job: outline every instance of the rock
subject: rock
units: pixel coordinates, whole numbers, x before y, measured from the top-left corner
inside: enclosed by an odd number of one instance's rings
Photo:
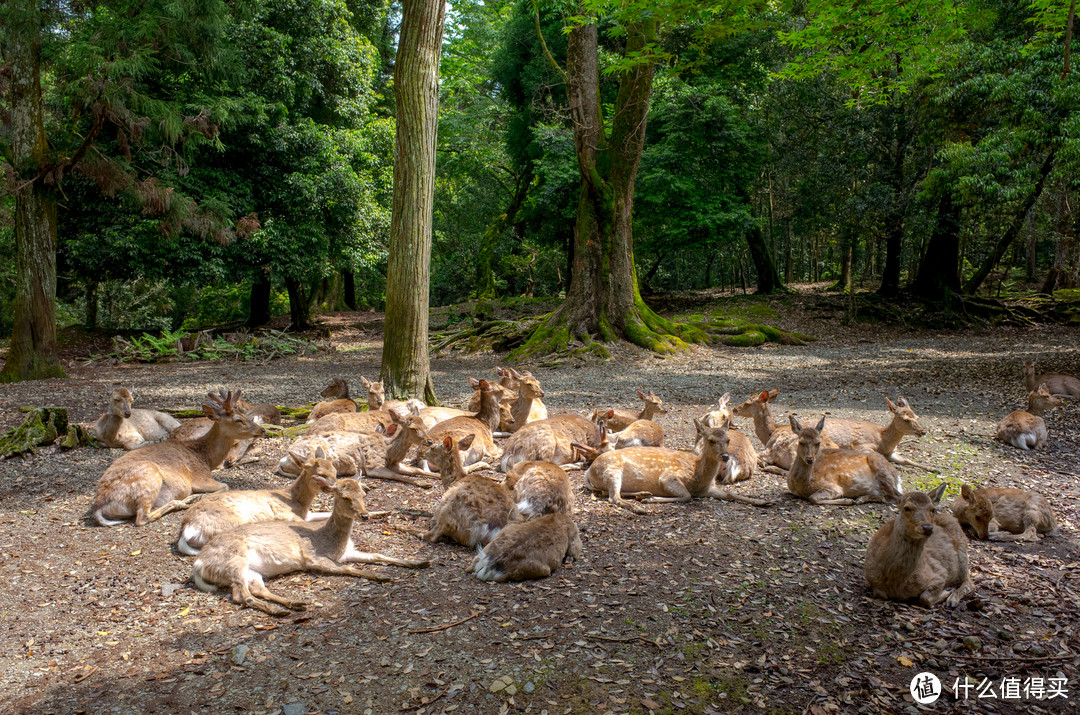
[[[976,636],[969,636],[964,636],[963,643],[964,647],[973,652],[977,652],[981,651],[981,639]]]
[[[503,675],[493,681],[489,687],[488,690],[493,693],[505,691],[508,695],[513,695],[517,690],[513,683],[512,677],[508,675]],[[511,692],[510,688],[513,688],[513,692]]]
[[[942,652],[946,650],[948,646],[948,642],[943,639],[939,639],[939,640],[935,642],[934,647],[937,651]]]
[[[522,688],[525,693],[530,693],[534,692],[535,688],[534,684],[531,682],[526,682]]]
[[[1004,630],[999,630],[996,635],[998,639],[1005,641],[1009,641],[1013,639],[1013,634],[1008,631]]]
[[[1029,644],[1022,642],[1014,643],[1011,650],[1017,654],[1022,654],[1028,651],[1029,647]]]
[[[283,715],[304,715],[307,709],[306,703],[302,702],[295,702],[283,705]]]
[[[241,666],[245,660],[250,649],[246,644],[239,644],[232,649],[231,660],[234,666]]]
[[[177,583],[166,583],[161,586],[162,597],[166,598],[170,597],[174,593],[182,587],[182,585]]]
[[[1028,651],[1028,655],[1032,657],[1045,657],[1049,655],[1048,650],[1042,646],[1037,644],[1032,644]]]

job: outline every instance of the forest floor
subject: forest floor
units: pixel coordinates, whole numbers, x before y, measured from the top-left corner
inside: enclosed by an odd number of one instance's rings
[[[728,390],[736,402],[763,388],[781,388],[774,412],[779,421],[792,412],[809,421],[825,414],[886,422],[885,397],[907,396],[929,433],[903,442],[901,451],[940,470],[940,476],[902,467],[908,489],[949,481],[948,501],[963,482],[1036,488],[1054,504],[1061,529],[1037,544],[971,543],[969,554],[976,591],[955,610],[904,605],[872,599],[863,579],[864,549],[875,530],[895,513],[885,504],[823,509],[785,496],[784,478],[760,473],[738,490],[776,501],[770,509],[706,500],[684,505],[650,505],[648,516],[634,516],[582,491],[582,472],[572,472],[585,557],[544,580],[512,584],[484,584],[464,572],[474,554],[462,546],[425,543],[408,532],[426,526],[440,491],[368,479],[367,508],[392,514],[356,525],[358,548],[433,559],[422,572],[380,566],[390,584],[298,573],[272,582],[275,591],[310,603],[310,611],[279,619],[233,605],[225,593],[201,594],[188,581],[191,563],[174,549],[179,513],[143,527],[101,528],[86,519],[95,482],[119,451],[87,448],[0,461],[0,712],[27,713],[487,713],[917,713],[908,685],[922,671],[934,672],[947,690],[932,712],[1074,712],[1080,697],[1080,405],[1072,403],[1049,414],[1050,446],[1036,454],[1005,447],[991,439],[998,419],[1024,405],[1021,360],[1038,356],[1041,369],[1080,374],[1080,328],[914,331],[874,325],[845,326],[811,296],[727,300],[721,307],[821,338],[807,346],[699,347],[664,359],[622,344],[611,361],[536,369],[550,411],[584,414],[597,405],[634,406],[636,389],[653,389],[669,408],[660,418],[672,447],[691,446],[692,422]],[[19,405],[67,405],[78,422],[96,418],[114,381],[133,387],[138,407],[194,408],[209,389],[242,387],[251,400],[306,405],[332,377],[377,376],[381,349],[381,316],[369,313],[326,316],[335,350],[262,364],[221,362],[148,365],[87,365],[69,350],[68,379],[0,387],[0,427],[20,422]],[[467,376],[490,376],[499,356],[450,354],[433,359],[433,381],[444,404],[460,404],[467,396]],[[234,488],[281,486],[286,480],[271,473],[286,443],[267,439],[261,461],[217,473]],[[1002,681],[1039,685],[1067,682],[1067,697],[1038,699],[1032,690],[1003,699]],[[957,681],[974,683],[965,703],[951,692]]]

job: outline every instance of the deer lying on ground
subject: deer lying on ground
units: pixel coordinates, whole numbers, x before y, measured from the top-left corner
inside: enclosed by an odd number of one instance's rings
[[[320,447],[324,450],[339,476],[360,475],[399,482],[429,489],[432,485],[412,478],[416,476],[436,477],[434,472],[402,463],[412,447],[423,443],[425,435],[421,421],[413,415],[399,423],[394,423],[388,428],[377,427],[375,432],[339,432],[317,435],[305,434],[293,442],[287,454],[279,461],[278,471],[287,476],[299,475],[301,464],[312,457]]]
[[[789,425],[780,425],[774,422],[769,405],[778,396],[779,388],[773,388],[750,397],[731,411],[732,415],[753,419],[756,435],[764,447],[760,458],[765,465],[765,471],[772,473],[786,475],[795,458],[798,441],[798,434],[792,431]],[[838,448],[836,443],[826,435],[821,435],[821,446],[826,449]]]
[[[197,555],[202,547],[213,537],[242,524],[273,520],[312,521],[329,518],[330,513],[308,511],[317,496],[336,480],[336,471],[323,449],[319,448],[311,459],[305,461],[297,455],[292,456],[302,467],[300,474],[289,487],[271,490],[251,490],[229,491],[207,495],[184,513],[177,545],[178,552],[187,555]]]
[[[945,600],[948,607],[954,607],[975,588],[970,577],[967,554],[968,541],[956,519],[950,514],[936,513],[935,507],[947,485],[941,484],[932,493],[908,492],[903,494],[899,502],[900,513],[876,532],[868,546],[865,565],[866,581],[877,598],[905,601],[916,599],[926,608]]]
[[[612,449],[619,449],[638,446],[662,447],[665,435],[663,428],[648,418],[634,421],[618,432],[608,432],[607,437]],[[616,414],[614,409],[605,410],[597,409],[591,413],[590,418],[596,424],[603,422],[606,427],[609,418],[615,419]]]
[[[211,471],[219,467],[237,440],[252,439],[263,433],[262,427],[235,409],[241,391],[210,393],[203,409],[214,425],[203,437],[189,442],[167,441],[149,445],[127,452],[111,464],[98,481],[91,513],[102,526],[114,526],[134,517],[135,526],[141,526],[174,511],[187,508],[194,500],[193,493],[210,493],[228,489],[227,485],[212,479]]]
[[[486,545],[505,527],[514,508],[514,502],[507,487],[484,476],[466,474],[461,459],[461,452],[468,449],[475,436],[471,434],[459,440],[446,436],[429,450],[433,463],[439,464],[441,480],[446,490],[433,514],[433,527],[421,537],[433,543],[445,536],[456,542],[467,546]]]
[[[437,445],[447,436],[451,436],[455,443],[470,435],[474,438],[469,441],[470,447],[464,458],[464,464],[469,466],[481,464],[486,457],[497,459],[501,454],[493,439],[493,432],[501,422],[499,392],[502,388],[495,384],[469,377],[470,384],[482,394],[480,410],[476,413],[464,416],[458,416],[438,423],[426,431],[425,438]],[[424,458],[433,461],[428,449],[424,453]]]
[[[501,419],[497,429],[496,436],[508,436],[513,430],[514,419],[511,411],[511,407],[518,397],[518,393],[503,383],[511,380],[505,377],[498,383],[489,383],[500,401],[500,413]],[[433,425],[439,421],[455,416],[479,413],[481,406],[481,391],[477,389],[472,392],[465,411],[454,411],[460,413],[444,417],[435,413],[430,414],[441,418],[432,422]],[[501,368],[497,368],[497,372],[503,371]]]
[[[973,489],[964,483],[961,488],[961,496],[952,502],[951,511],[961,525],[968,525],[974,530],[978,538],[983,540],[1036,542],[1039,534],[1053,533],[1057,526],[1055,514],[1045,498],[1039,493],[1010,488],[983,488]]]
[[[314,406],[306,422],[312,423],[329,414],[338,413],[357,413],[357,405],[350,397],[347,382],[342,378],[338,377],[333,379],[325,389],[319,394],[328,400],[320,402]]]
[[[385,430],[395,423],[395,414],[385,410],[370,410],[361,412],[345,413],[332,413],[324,416],[314,422],[304,436],[312,436],[351,432],[359,433],[364,432],[375,432],[380,426]]]
[[[595,422],[603,419],[607,425],[609,431],[614,432],[621,431],[637,420],[651,420],[657,414],[662,414],[666,413],[662,400],[651,392],[647,395],[641,391],[637,391],[638,396],[645,402],[644,408],[638,413],[622,409],[598,408],[590,415],[590,419]]]
[[[500,376],[499,385],[506,389],[504,402],[510,405],[513,422],[504,425],[499,429],[504,432],[513,432],[529,423],[546,419],[549,413],[542,401],[544,393],[538,381],[531,372],[519,373],[512,368],[496,367],[495,372]],[[480,397],[478,392],[474,392],[469,400],[468,409],[474,412],[479,411]],[[526,385],[523,395],[522,385]]]
[[[385,386],[381,381],[375,382],[370,381],[365,377],[360,378],[367,392],[367,404],[368,410],[385,410],[389,411],[404,407],[415,406],[418,408],[423,408],[424,404],[421,400],[411,399],[403,401],[397,400],[385,400]]]
[[[575,442],[592,447],[599,447],[605,436],[605,428],[577,415],[557,415],[547,419],[531,423],[514,433],[503,445],[503,451],[499,466],[500,471],[506,472],[517,463],[528,461],[547,461],[560,465],[573,463],[576,459],[577,450],[572,446]]]
[[[572,513],[574,499],[569,479],[563,468],[550,462],[540,461],[531,461],[516,463],[508,472],[503,486],[512,491],[514,504],[518,514],[525,519],[529,519],[551,513],[563,512]]]
[[[133,396],[129,390],[123,387],[117,387],[112,391],[109,411],[100,417],[88,430],[98,441],[109,447],[130,450],[166,439],[170,433],[180,427],[180,423],[170,415],[160,411],[145,409],[132,409]]]
[[[581,557],[583,549],[578,529],[568,513],[556,512],[522,522],[509,523],[475,558],[469,570],[480,580],[497,582],[543,578],[562,565]]]
[[[256,424],[267,424],[280,425],[281,421],[280,413],[275,406],[269,403],[252,404],[239,397],[235,405],[235,410],[250,418]],[[201,438],[212,428],[213,421],[204,417],[184,420],[179,427],[169,434],[169,439],[176,441],[188,441]],[[253,456],[244,461],[244,456],[257,454],[258,450],[251,451],[255,438],[238,440],[222,463],[227,467],[232,467],[245,462],[258,460]]]
[[[366,578],[378,581],[391,580],[383,575],[350,565],[354,563],[395,565],[411,568],[425,568],[431,563],[426,560],[402,559],[382,554],[357,551],[350,537],[354,520],[365,515],[364,491],[355,479],[342,479],[333,484],[316,476],[316,483],[334,495],[333,513],[326,522],[270,521],[243,525],[217,536],[204,546],[193,566],[192,579],[200,590],[211,592],[218,586],[231,588],[233,601],[273,615],[284,615],[290,610],[305,610],[306,603],[277,596],[264,585],[264,578],[300,571],[306,571]]]
[[[898,471],[880,453],[846,449],[822,449],[820,436],[826,422],[824,415],[816,427],[802,427],[792,414],[789,422],[793,433],[798,435],[796,455],[787,474],[788,491],[817,505],[843,506],[871,502],[897,502],[901,496]]]
[[[606,494],[613,504],[638,514],[649,513],[643,508],[622,498],[629,495],[648,496],[645,502],[688,502],[695,498],[712,498],[739,502],[759,506],[769,506],[769,502],[735,494],[717,486],[715,482],[724,465],[728,438],[724,430],[711,428],[699,420],[694,420],[695,426],[702,445],[702,453],[698,455],[689,451],[678,451],[660,448],[638,447],[608,452],[598,456],[586,472],[585,483],[590,490]]]
[[[1014,410],[998,424],[995,439],[1018,448],[1026,450],[1042,448],[1046,442],[1048,431],[1043,415],[1046,409],[1061,406],[1063,401],[1050,393],[1046,384],[1042,383],[1028,396],[1028,410]]]
[[[722,484],[732,484],[750,479],[753,475],[758,462],[758,456],[750,441],[746,436],[730,427],[732,419],[730,415],[721,425],[705,424],[709,427],[719,430],[722,434],[720,445],[722,465],[716,480]]]
[[[1046,384],[1049,394],[1060,397],[1069,397],[1075,399],[1080,399],[1080,378],[1068,375],[1058,374],[1035,374],[1036,360],[1026,360],[1024,364],[1024,382],[1026,389],[1030,392],[1035,391],[1039,385]]]
[[[904,435],[922,436],[927,432],[918,422],[918,418],[905,398],[901,396],[895,405],[890,399],[886,398],[888,408],[892,414],[892,420],[889,425],[882,426],[865,420],[831,419],[824,433],[843,449],[864,449],[876,451],[881,454],[892,463],[916,467],[928,471],[936,471],[932,468],[915,462],[896,453],[897,446]]]

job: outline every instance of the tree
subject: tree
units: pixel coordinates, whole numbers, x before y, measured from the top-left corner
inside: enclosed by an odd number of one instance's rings
[[[428,325],[430,262],[438,109],[438,76],[445,11],[444,1],[403,0],[401,31],[394,74],[397,127],[392,215],[387,273],[385,332],[381,374],[388,395],[397,398],[422,398],[432,405],[436,400],[430,377],[428,346]]]

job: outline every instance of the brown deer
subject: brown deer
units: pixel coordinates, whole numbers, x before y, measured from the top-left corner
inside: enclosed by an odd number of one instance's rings
[[[540,461],[530,461],[516,463],[507,473],[504,486],[512,491],[517,513],[525,519],[529,519],[551,513],[561,512],[572,513],[574,498],[569,479],[563,468],[550,462]]]
[[[933,468],[920,464],[896,453],[897,446],[904,435],[923,436],[927,431],[918,423],[918,417],[904,397],[900,397],[895,405],[888,397],[885,401],[893,417],[889,425],[882,426],[865,420],[831,419],[825,433],[829,437],[842,449],[865,449],[878,452],[892,463],[915,467],[928,471],[935,471]]]
[[[1017,410],[1010,413],[998,424],[995,437],[998,440],[1024,450],[1036,449],[1044,447],[1048,436],[1048,430],[1043,416],[1046,409],[1060,406],[1064,403],[1060,398],[1051,394],[1046,384],[1042,383],[1028,395],[1028,410]]]
[[[500,471],[506,472],[517,463],[528,461],[549,461],[558,465],[574,463],[577,452],[573,445],[574,441],[594,448],[600,446],[605,434],[605,429],[582,417],[575,415],[557,415],[527,425],[513,434],[503,445],[503,451],[499,465]]]
[[[882,526],[871,539],[866,553],[865,572],[866,581],[877,598],[905,601],[917,599],[926,608],[945,600],[948,607],[955,607],[974,587],[969,572],[967,552],[968,541],[956,519],[951,514],[937,513],[936,506],[947,485],[941,484],[929,495],[923,492],[906,492],[899,501],[900,514]]]
[[[517,392],[505,386],[502,381],[498,383],[489,383],[493,392],[500,398],[500,414],[502,418],[498,427],[497,436],[507,436],[512,432],[514,421],[511,411],[511,407],[518,396]],[[460,413],[449,415],[454,416],[474,414],[480,411],[481,405],[481,390],[473,390],[467,405],[467,409],[462,411],[454,411]],[[435,413],[430,413],[436,417],[441,417],[441,419],[433,420],[432,425],[450,417],[442,417]],[[496,368],[498,372],[502,368]]]
[[[563,564],[568,564],[581,557],[583,549],[578,529],[568,513],[556,512],[525,521],[509,523],[475,558],[469,570],[480,580],[498,582],[545,578]]]
[[[332,380],[327,387],[323,389],[320,395],[327,399],[315,405],[306,421],[312,423],[329,414],[338,413],[353,413],[357,412],[356,402],[350,398],[347,382],[343,378],[337,377]]]
[[[385,389],[384,385],[381,381],[375,382],[370,381],[365,377],[360,378],[367,392],[367,404],[368,410],[393,410],[397,408],[413,406],[420,408],[424,408],[424,403],[416,399],[411,399],[403,401],[395,400],[387,400],[385,397]]]
[[[621,431],[608,433],[607,437],[615,449],[621,449],[638,446],[647,447],[663,447],[665,436],[663,428],[651,420],[636,420]]]
[[[515,505],[507,487],[484,476],[466,474],[461,459],[461,452],[468,449],[475,436],[471,434],[456,441],[450,436],[446,436],[429,450],[433,463],[439,464],[441,480],[446,490],[433,514],[433,526],[422,538],[433,543],[445,536],[465,546],[487,545],[509,521]]]
[[[193,493],[210,493],[228,489],[227,485],[212,479],[211,471],[219,467],[237,440],[251,439],[263,434],[262,427],[235,409],[241,390],[208,394],[209,401],[203,406],[204,413],[214,422],[213,426],[203,437],[189,442],[171,441],[159,442],[127,452],[111,464],[98,481],[91,513],[102,526],[114,526],[134,517],[135,526],[141,526],[174,511],[187,508],[193,502]]]
[[[235,404],[235,409],[249,418],[256,424],[265,424],[280,425],[281,421],[280,413],[275,406],[269,403],[252,404],[240,397]],[[204,417],[184,420],[179,427],[169,434],[169,440],[188,441],[201,438],[212,428],[213,421]],[[226,467],[231,467],[250,461],[257,461],[258,449],[251,449],[255,439],[251,438],[237,441],[222,464]]]
[[[722,435],[720,445],[722,465],[717,479],[720,484],[732,484],[750,479],[753,475],[758,462],[758,456],[749,439],[741,433],[730,428],[732,418],[730,414],[721,425],[713,425],[706,423],[709,427],[718,429]]]
[[[824,415],[816,427],[802,427],[792,414],[790,420],[791,429],[798,437],[796,456],[787,475],[787,483],[789,492],[816,505],[839,506],[876,502],[897,502],[901,496],[900,479],[896,468],[877,452],[842,449],[822,450],[820,435],[827,424]]]
[[[332,413],[324,416],[314,422],[304,435],[309,436],[326,435],[347,432],[375,432],[380,426],[385,430],[395,423],[395,413],[385,410],[369,410],[350,413]]]
[[[709,427],[699,420],[694,420],[695,426],[702,445],[701,455],[688,451],[678,451],[661,448],[637,447],[600,454],[585,473],[585,484],[590,490],[606,494],[613,504],[638,514],[648,513],[644,508],[623,498],[627,495],[647,496],[646,502],[688,502],[695,498],[712,498],[739,502],[759,506],[769,506],[769,502],[735,494],[717,486],[715,482],[725,463],[724,456],[728,440],[724,430]]]
[[[960,496],[951,503],[951,511],[961,525],[968,525],[974,530],[978,538],[983,540],[1036,542],[1039,534],[1053,533],[1057,526],[1055,514],[1047,501],[1041,494],[1012,488],[982,488],[974,489],[963,483]]]
[[[1080,400],[1080,378],[1068,375],[1058,374],[1035,374],[1036,360],[1026,360],[1024,364],[1024,382],[1026,389],[1030,392],[1036,391],[1037,386],[1045,384],[1050,394],[1059,397],[1067,397]]]
[[[386,582],[388,577],[350,565],[354,563],[395,565],[411,568],[423,568],[431,565],[428,560],[402,559],[382,554],[357,551],[350,536],[354,520],[365,515],[364,490],[355,479],[342,479],[333,484],[316,476],[317,483],[334,494],[333,511],[329,519],[323,522],[273,521],[245,524],[217,536],[205,545],[193,565],[192,580],[200,590],[211,592],[219,586],[231,588],[233,601],[275,616],[306,608],[306,603],[280,597],[265,587],[264,578],[300,571],[359,577]]]
[[[493,433],[499,426],[501,419],[499,391],[501,386],[486,381],[469,378],[470,384],[482,394],[481,407],[477,413],[464,416],[458,416],[439,422],[427,430],[425,437],[437,446],[447,436],[452,437],[455,443],[469,435],[473,435],[474,439],[470,441],[470,448],[463,462],[469,466],[481,464],[485,458],[497,459],[500,455],[500,451],[494,442]],[[430,449],[424,452],[424,458],[431,462]]]
[[[760,458],[765,465],[765,471],[772,473],[786,475],[795,458],[799,435],[792,431],[789,425],[778,425],[773,419],[769,403],[775,400],[779,392],[777,387],[754,395],[730,411],[732,415],[753,419],[755,433],[764,447]],[[821,435],[821,446],[826,449],[838,448],[836,443],[826,435]]]
[[[112,391],[109,411],[101,416],[88,430],[98,441],[109,447],[130,450],[166,439],[181,424],[168,413],[146,409],[132,409],[133,395],[127,388],[117,387]]]
[[[651,420],[657,414],[665,414],[666,410],[661,399],[651,392],[647,395],[639,390],[637,394],[645,403],[644,408],[638,413],[622,409],[598,408],[590,415],[590,419],[595,422],[603,419],[607,425],[608,430],[612,432],[621,431],[637,420]]]
[[[294,454],[294,459],[302,465],[301,473],[289,487],[280,489],[227,491],[205,496],[184,513],[176,548],[180,553],[193,556],[214,536],[243,524],[270,520],[313,521],[328,518],[330,513],[308,511],[316,497],[336,480],[336,471],[324,451],[320,447],[311,459],[305,460]]]

